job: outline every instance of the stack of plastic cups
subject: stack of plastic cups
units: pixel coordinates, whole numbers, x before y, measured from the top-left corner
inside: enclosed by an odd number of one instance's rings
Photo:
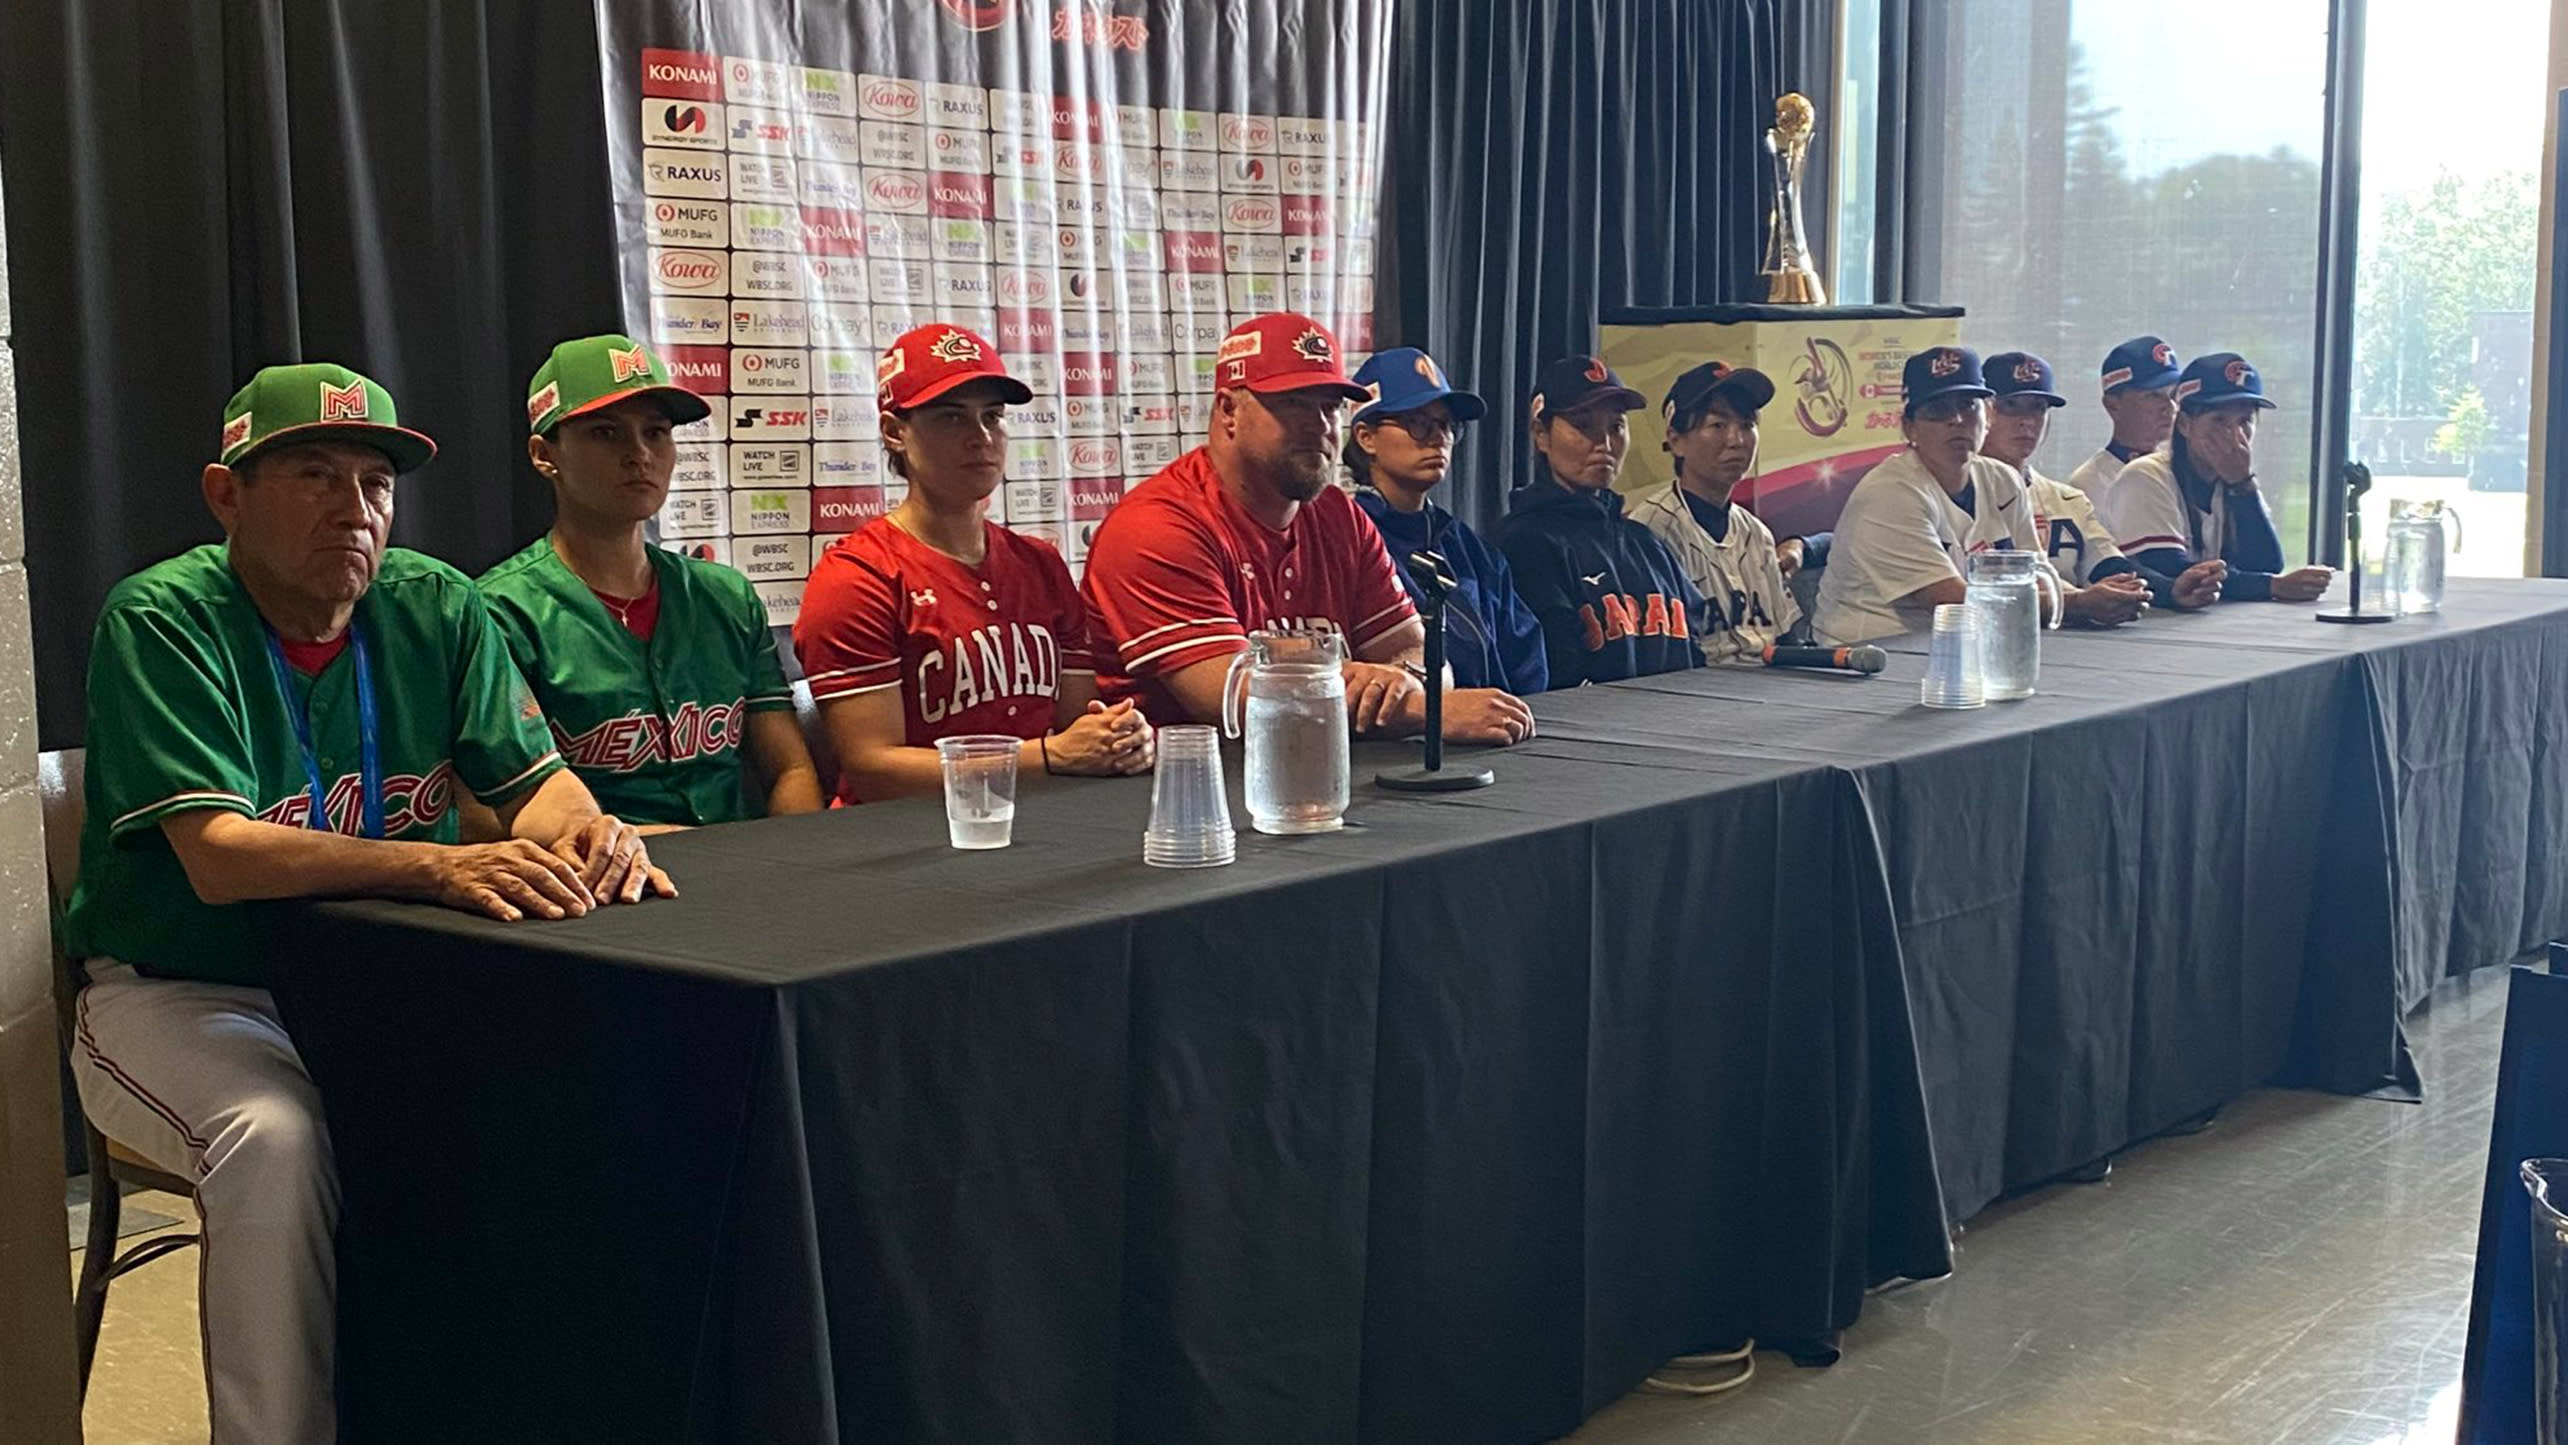
[[[1144,835],[1143,858],[1148,865],[1175,868],[1215,867],[1236,861],[1236,837],[1228,809],[1217,730],[1209,726],[1177,725],[1158,729],[1151,818]]]
[[[1927,671],[1921,685],[1922,706],[1951,709],[1979,708],[1985,704],[1981,652],[1976,617],[1969,604],[1944,604],[1934,608]]]

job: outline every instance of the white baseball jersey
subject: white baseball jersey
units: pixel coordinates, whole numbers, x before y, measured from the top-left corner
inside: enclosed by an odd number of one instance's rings
[[[2175,477],[2169,452],[2162,450],[2130,461],[2107,489],[2095,497],[2097,511],[2126,554],[2136,556],[2167,546],[2183,549],[2197,562],[2221,557],[2226,538],[2231,494],[2226,487],[2216,487],[2209,512],[2198,511],[2186,500]]]
[[[2031,504],[2016,469],[1989,458],[1975,456],[1968,465],[1968,481],[1975,494],[1975,510],[1967,512],[1938,484],[1911,448],[1874,467],[1850,494],[1841,516],[1816,603],[1814,632],[1827,645],[1853,644],[1928,627],[1932,608],[1904,604],[1902,599],[1942,580],[1965,580],[1968,556],[2000,547],[2040,553]]]
[[[1781,641],[1801,615],[1778,564],[1775,537],[1761,520],[1736,503],[1730,503],[1726,536],[1716,541],[1696,519],[1678,485],[1672,481],[1635,492],[1625,499],[1625,515],[1641,522],[1665,542],[1706,603],[1703,615],[1696,618],[1697,640],[1708,664],[1760,663],[1765,647]]]
[[[2099,496],[2119,474],[2127,463],[2108,448],[2100,450],[2073,470],[2066,484],[2092,498]]]
[[[2024,472],[2034,511],[2036,532],[2055,572],[2077,587],[2090,585],[2092,569],[2104,561],[2124,556],[2112,533],[2100,518],[2090,497],[2079,488],[2053,480],[2029,467]]]

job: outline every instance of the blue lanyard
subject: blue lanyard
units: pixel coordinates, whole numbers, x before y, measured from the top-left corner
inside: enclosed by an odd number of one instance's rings
[[[363,628],[351,618],[348,643],[353,656],[360,742],[362,836],[378,839],[386,836],[384,790],[378,743],[378,724],[368,649]],[[327,812],[328,790],[319,767],[311,724],[308,698],[298,702],[292,679],[292,670],[273,628],[266,630],[267,648],[280,698],[293,725],[305,773],[310,804],[309,827],[322,831],[334,831]]]

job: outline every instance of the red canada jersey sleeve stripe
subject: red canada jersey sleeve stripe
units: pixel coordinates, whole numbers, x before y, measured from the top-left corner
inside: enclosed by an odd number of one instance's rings
[[[880,520],[828,547],[812,571],[793,630],[793,645],[816,702],[899,684],[902,664],[897,572],[872,532]]]
[[[1165,473],[1127,497],[1100,527],[1089,556],[1084,591],[1100,671],[1113,682],[1160,677],[1202,661],[1235,653],[1247,645],[1234,586],[1238,568],[1224,553],[1207,521],[1190,514],[1172,476]]]

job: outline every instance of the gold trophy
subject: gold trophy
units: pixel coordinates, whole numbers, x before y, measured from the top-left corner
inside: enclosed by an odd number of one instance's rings
[[[1768,303],[1824,305],[1825,291],[1809,249],[1801,210],[1801,177],[1815,125],[1815,110],[1805,95],[1789,92],[1777,101],[1775,124],[1766,132],[1765,147],[1773,161],[1776,197],[1770,219],[1768,244],[1760,274],[1766,279]]]

